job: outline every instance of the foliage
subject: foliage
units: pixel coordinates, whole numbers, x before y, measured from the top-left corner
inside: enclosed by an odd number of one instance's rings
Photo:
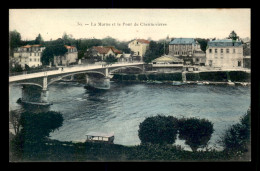
[[[25,112],[21,113],[20,123],[22,127],[21,132],[20,130],[20,135],[23,141],[29,143],[40,142],[44,139],[48,137],[49,137],[49,133],[62,126],[63,119],[62,114],[53,111],[49,111],[47,112],[37,113]]]
[[[146,75],[144,74],[139,74],[138,76],[138,80],[143,81],[143,80],[147,80],[148,79]]]
[[[17,134],[19,133],[21,124],[20,123],[20,112],[16,111],[10,111],[9,116],[9,120],[12,124],[14,129],[14,133]]]
[[[10,31],[9,34],[9,39],[10,43],[9,41],[10,44],[9,44],[11,52],[10,51],[12,57],[13,50],[18,47],[22,45],[21,36],[21,34],[15,30],[14,31]]]
[[[225,151],[246,151],[247,149],[247,145],[250,140],[250,136],[251,118],[251,111],[249,110],[248,109],[247,113],[240,118],[240,122],[231,126],[225,131],[224,135],[222,135],[220,142],[224,148]]]
[[[209,140],[210,140],[211,136],[214,131],[213,127],[213,123],[205,119],[191,118],[185,119],[187,118],[181,118],[183,119],[179,119],[178,123],[179,133],[179,137],[181,140],[185,140],[185,144],[189,145],[191,147],[192,151],[197,151],[198,148],[203,148],[207,145]]]
[[[248,73],[241,71],[229,71],[229,74],[231,81],[236,81],[245,82],[249,82],[250,80],[250,73]]]
[[[215,71],[217,72],[200,72],[199,75],[201,80],[212,81],[216,81],[227,82],[227,72],[219,71]]]
[[[209,39],[196,38],[195,40],[198,41],[199,45],[200,43],[200,47],[202,51],[206,52],[206,50]]]
[[[22,72],[23,70],[23,69],[19,63],[14,63],[14,67],[12,66],[11,65],[9,69],[10,71],[11,72]]]
[[[110,54],[110,55],[105,58],[105,62],[108,64],[114,63],[117,62],[117,58],[113,55]]]
[[[49,62],[53,62],[54,58],[54,54],[56,56],[63,56],[67,51],[67,50],[64,45],[64,41],[61,39],[57,39],[57,40],[52,42],[52,44],[48,45],[44,50],[42,54],[41,61],[43,65],[49,65]]]
[[[123,75],[121,74],[114,74],[113,76],[113,80],[122,81],[123,77]]]
[[[235,41],[239,39],[239,37],[234,30],[229,34],[228,38],[234,40]]]
[[[186,80],[189,81],[196,81],[200,80],[200,78],[199,73],[186,73]]]
[[[144,61],[145,63],[149,63],[153,60],[163,55],[164,53],[164,44],[162,43],[158,43],[154,41],[150,41],[149,48],[146,52],[144,56]]]
[[[141,124],[140,122],[138,133],[139,139],[141,140],[141,144],[151,143],[152,144],[172,144],[175,142],[177,135],[177,119],[171,116],[166,116],[156,115],[158,116],[150,117],[146,118]]]
[[[35,44],[43,44],[44,42],[43,38],[42,38],[41,34],[38,34],[38,35],[35,40]]]
[[[128,74],[126,75],[122,75],[122,80],[128,81],[129,80],[136,80],[136,75],[132,74]]]

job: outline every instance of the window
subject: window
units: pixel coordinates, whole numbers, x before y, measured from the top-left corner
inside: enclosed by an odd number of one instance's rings
[[[36,53],[34,53],[34,56],[36,56]]]
[[[36,62],[36,58],[34,58],[34,62]]]
[[[226,49],[226,53],[229,53],[229,49]]]
[[[31,56],[32,56],[31,52],[30,55]]]
[[[221,53],[223,53],[223,49],[221,49]]]
[[[238,66],[241,66],[241,61],[238,61]]]
[[[199,58],[196,58],[196,62],[199,62]]]
[[[31,57],[30,59],[30,63],[32,61]]]
[[[217,50],[218,49],[215,49],[215,53],[218,53]]]
[[[233,53],[236,53],[236,49],[233,49]]]
[[[212,49],[209,49],[209,53],[212,53]]]

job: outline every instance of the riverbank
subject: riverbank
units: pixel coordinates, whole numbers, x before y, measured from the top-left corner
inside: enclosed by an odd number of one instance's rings
[[[244,86],[251,85],[250,80],[251,74],[243,71],[214,71],[208,72],[187,72],[165,73],[152,73],[130,74],[114,74],[112,81],[135,82],[160,83],[173,83],[173,85],[181,85],[176,83],[181,82],[183,83],[181,84],[196,84],[203,85],[201,84],[222,85],[240,85]]]
[[[235,161],[240,158],[245,154],[241,153],[229,153],[221,151],[212,150],[192,152],[183,150],[180,146],[170,145],[161,146],[157,145],[148,145],[126,146],[116,144],[94,143],[86,142],[88,143],[81,143],[65,142],[54,140],[49,140],[41,144],[25,145],[23,153],[18,153],[13,150],[13,148],[10,148],[10,160],[17,161],[84,161],[147,161],[145,160],[154,161]]]

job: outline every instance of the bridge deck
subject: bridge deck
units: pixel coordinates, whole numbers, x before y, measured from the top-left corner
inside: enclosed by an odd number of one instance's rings
[[[101,66],[103,65],[78,65],[80,66],[68,67],[64,67],[62,72],[61,70],[49,71],[36,73],[28,74],[14,76],[10,76],[9,78],[9,82],[13,82],[23,80],[34,78],[42,77],[46,76],[62,74],[66,74],[71,73],[85,71],[106,68]],[[113,64],[106,67],[109,68],[113,68],[118,67],[131,66],[143,64],[144,63],[120,63],[118,64]]]

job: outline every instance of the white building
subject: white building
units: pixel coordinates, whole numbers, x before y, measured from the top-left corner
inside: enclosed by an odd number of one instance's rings
[[[136,39],[132,41],[128,44],[128,46],[131,50],[132,51],[134,52],[133,56],[139,56],[141,61],[143,61],[143,57],[145,54],[146,50],[148,50],[150,41],[143,39]]]
[[[25,46],[19,47],[15,50],[14,54],[14,58],[24,69],[25,65],[28,65],[30,67],[37,67],[42,65],[41,61],[42,53],[45,48],[41,45],[27,45]]]
[[[74,46],[72,46],[64,45],[67,50],[67,51],[64,55],[60,56],[54,56],[54,65],[61,65],[65,66],[69,65],[73,63],[76,63],[78,58],[78,52],[76,47]]]
[[[234,41],[230,39],[223,39],[221,40],[216,40],[208,42],[208,47],[206,51],[206,65],[209,66],[216,67],[227,68],[242,67],[243,65],[243,46],[241,41]]]

